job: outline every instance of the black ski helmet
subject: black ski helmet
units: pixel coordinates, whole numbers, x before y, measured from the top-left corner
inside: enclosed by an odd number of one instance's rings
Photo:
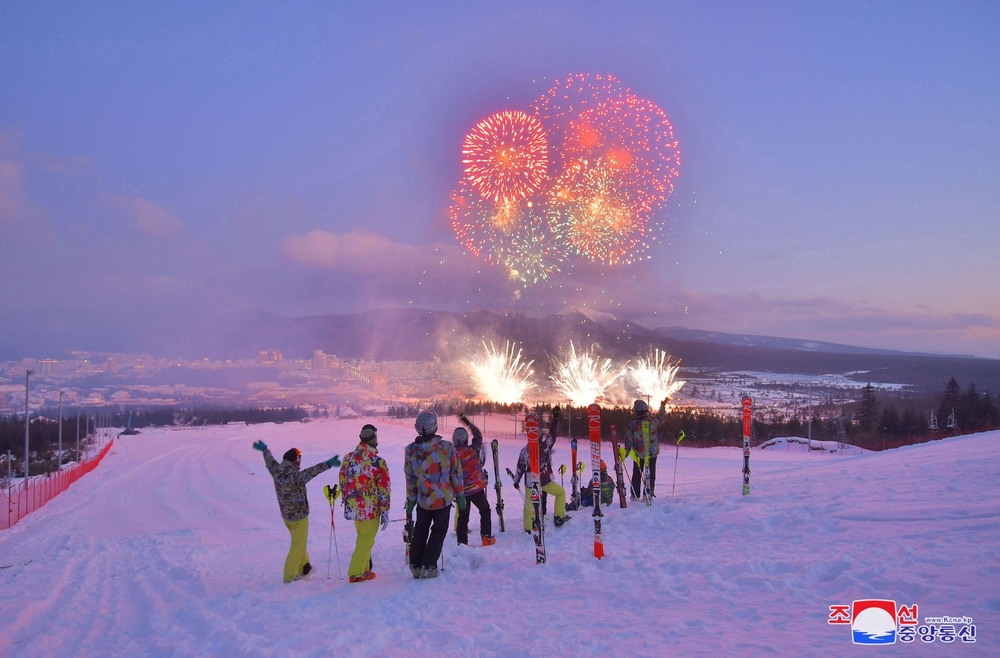
[[[377,428],[371,424],[365,424],[362,428],[359,437],[361,441],[373,447],[377,444]]]
[[[453,430],[452,441],[455,446],[467,446],[469,439],[468,431],[463,427],[457,427]]]
[[[648,413],[648,405],[644,400],[638,399],[634,403],[633,408],[635,415],[642,416]]]
[[[296,448],[292,448],[284,453],[283,458],[284,461],[288,461],[293,463],[297,463],[301,461],[301,451]]]

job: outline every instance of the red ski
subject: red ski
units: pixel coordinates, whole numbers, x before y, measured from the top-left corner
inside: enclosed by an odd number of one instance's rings
[[[536,564],[542,564],[546,562],[546,555],[544,541],[544,524],[542,516],[540,475],[539,430],[538,419],[534,414],[528,414],[524,422],[528,440],[528,445],[531,479],[531,486],[530,493],[533,510],[532,532],[536,549]]]
[[[601,500],[601,472],[600,465],[601,461],[600,446],[601,407],[595,403],[588,407],[588,421],[591,449],[592,477],[593,515],[595,527],[594,542],[594,556],[598,559],[603,558],[604,552],[603,545],[601,521],[603,514],[600,508]]]

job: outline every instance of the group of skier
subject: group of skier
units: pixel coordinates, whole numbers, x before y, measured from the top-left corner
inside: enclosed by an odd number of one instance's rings
[[[468,544],[470,503],[479,509],[481,542],[485,547],[496,543],[487,493],[488,479],[482,432],[463,414],[459,417],[463,425],[453,430],[451,442],[440,437],[436,413],[426,411],[419,413],[414,424],[418,435],[405,449],[406,507],[409,568],[414,579],[428,579],[438,577],[438,564],[450,520],[452,506],[457,505],[456,537],[459,544]],[[340,466],[338,485],[326,490],[331,506],[338,493],[343,501],[345,519],[354,521],[358,537],[348,570],[349,580],[354,583],[375,579],[371,555],[378,530],[386,530],[390,521],[390,479],[385,460],[378,455],[377,427],[368,423],[361,429],[358,446],[340,462],[339,455],[302,470],[300,450],[294,448],[285,452],[279,464],[261,440],[252,445],[261,452],[273,480],[282,517],[292,541],[283,569],[285,583],[305,577],[313,570],[306,550],[309,508],[305,485],[316,476],[335,466]],[[636,399],[625,437],[624,454],[634,457],[630,497],[636,501],[644,491],[654,496],[656,461],[659,451],[656,431],[665,414],[666,399],[660,403],[659,413],[651,417],[647,403]],[[557,528],[568,522],[566,490],[553,479],[552,457],[561,413],[558,406],[552,409],[551,422],[539,438],[539,477],[542,491],[555,498],[554,521]],[[518,492],[523,478],[526,490],[530,482],[529,453],[527,445],[519,453],[516,472],[508,471]],[[601,461],[601,503],[610,504],[615,486]],[[531,534],[534,512],[530,496],[523,495],[523,530]],[[584,506],[588,497],[588,487],[583,487]],[[569,507],[574,508],[580,503],[575,499]],[[645,459],[648,447],[648,474]]]

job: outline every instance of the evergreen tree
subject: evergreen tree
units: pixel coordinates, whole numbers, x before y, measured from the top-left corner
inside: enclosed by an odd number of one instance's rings
[[[953,375],[947,384],[944,392],[944,396],[938,410],[938,421],[943,430],[948,418],[953,410],[957,410],[961,402],[961,388]]]
[[[862,395],[856,415],[859,427],[863,431],[868,431],[875,427],[878,420],[878,408],[879,406],[874,387],[869,383],[862,390]]]

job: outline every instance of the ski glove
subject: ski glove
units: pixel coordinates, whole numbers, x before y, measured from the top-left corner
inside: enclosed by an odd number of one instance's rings
[[[467,504],[464,494],[459,494],[457,498],[457,504],[459,510],[463,510],[466,508]]]
[[[459,416],[461,422],[465,425],[471,427],[472,423],[467,416],[464,413]]]
[[[408,499],[406,505],[406,509],[407,517],[410,517],[416,504],[416,499]]]
[[[555,406],[552,410],[552,417],[554,421],[558,420],[560,417],[561,411],[559,407],[560,406]]]
[[[341,462],[338,455],[334,455],[331,459],[327,460],[326,463],[328,467],[337,467],[341,466]]]
[[[381,514],[380,527],[383,532],[388,528],[389,522],[389,515],[384,512]]]
[[[263,441],[259,440],[251,444],[254,449],[262,452],[267,449],[266,445]]]

